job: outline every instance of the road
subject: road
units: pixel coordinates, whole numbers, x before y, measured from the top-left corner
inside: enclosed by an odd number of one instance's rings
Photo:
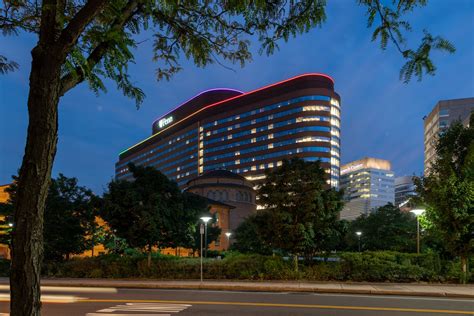
[[[178,316],[195,315],[223,315],[227,316],[240,315],[316,315],[333,316],[388,315],[392,316],[405,315],[474,315],[474,301],[470,299],[423,297],[337,294],[303,293],[236,292],[228,291],[138,289],[44,287],[42,292],[43,302],[43,315],[48,316],[140,316],[157,316],[174,315]],[[0,316],[8,315],[8,288],[0,285]]]

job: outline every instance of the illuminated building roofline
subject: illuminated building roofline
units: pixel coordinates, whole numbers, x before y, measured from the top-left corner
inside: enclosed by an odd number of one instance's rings
[[[209,108],[240,98],[259,92],[263,90],[278,86],[287,82],[295,80],[304,77],[308,77],[312,76],[319,77],[323,77],[328,79],[334,84],[335,82],[333,78],[328,75],[320,73],[306,73],[291,78],[256,89],[236,96],[207,105],[185,117],[177,121],[170,124],[161,130],[138,143],[126,149],[119,153],[119,156],[130,150],[159,135],[165,131]],[[200,93],[189,100],[183,103],[179,106],[173,110],[155,120],[154,123],[158,120],[162,119],[164,116],[168,115],[188,102],[193,99],[201,95],[206,92],[213,91],[212,89]],[[233,89],[224,88],[227,90],[231,90]],[[233,90],[238,92],[240,90]],[[221,89],[215,89],[218,90],[223,90]]]

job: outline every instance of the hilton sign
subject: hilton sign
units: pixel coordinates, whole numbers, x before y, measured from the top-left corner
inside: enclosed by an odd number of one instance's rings
[[[162,128],[168,125],[173,122],[173,117],[171,116],[164,118],[158,121],[158,124],[159,128]]]

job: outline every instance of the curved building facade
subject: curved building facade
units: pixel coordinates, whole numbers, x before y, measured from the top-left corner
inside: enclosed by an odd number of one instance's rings
[[[153,166],[178,183],[183,189],[188,181],[209,171],[223,169],[239,174],[251,181],[263,180],[265,170],[279,166],[283,159],[297,156],[308,161],[320,160],[328,175],[328,183],[334,187],[339,187],[340,137],[340,97],[334,90],[334,79],[324,74],[311,73],[298,76],[245,93],[237,90],[229,89],[213,89],[202,92],[156,120],[152,123],[152,135],[120,153],[115,172],[117,179],[130,179],[131,175],[126,166],[130,162],[140,165]]]
[[[202,175],[187,182],[186,190],[198,195],[233,206],[234,208],[230,210],[229,223],[228,228],[233,232],[242,223],[244,219],[256,211],[256,197],[253,188],[253,183],[249,181],[244,177],[225,170],[216,170],[207,172]]]

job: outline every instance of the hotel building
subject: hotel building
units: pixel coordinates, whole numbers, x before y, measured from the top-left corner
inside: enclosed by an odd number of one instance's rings
[[[213,89],[202,92],[154,121],[152,125],[152,135],[120,153],[115,170],[117,179],[128,179],[132,177],[126,165],[131,162],[138,165],[153,166],[178,183],[181,188],[185,188],[188,181],[212,170],[227,170],[240,175],[251,181],[257,181],[264,178],[264,171],[280,165],[283,159],[297,156],[308,161],[320,160],[328,175],[328,183],[333,187],[339,186],[340,128],[340,97],[334,90],[334,80],[327,75],[312,73],[298,76],[248,92],[229,89]]]
[[[462,98],[464,99],[442,100],[437,103],[429,115],[424,117],[424,175],[428,174],[431,165],[436,157],[436,147],[437,137],[455,121],[459,121],[465,126],[467,126],[469,122],[469,118],[474,109],[474,98]]]
[[[376,209],[389,203],[394,203],[394,173],[391,169],[391,165],[389,161],[380,159],[364,157],[365,158],[351,162],[341,167],[341,187],[344,191],[344,198],[346,202],[340,216],[341,219],[352,220],[363,214],[368,214]]]

